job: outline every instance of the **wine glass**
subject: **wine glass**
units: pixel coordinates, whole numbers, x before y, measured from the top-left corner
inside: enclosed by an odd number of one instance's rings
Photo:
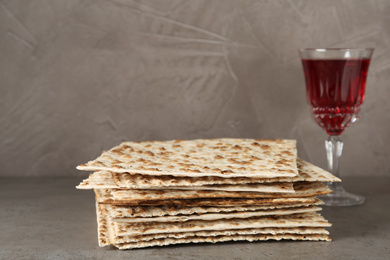
[[[370,48],[335,48],[321,49],[310,48],[306,49],[299,49],[305,77],[307,98],[308,102],[311,106],[311,111],[316,123],[326,131],[328,138],[325,143],[328,170],[339,178],[339,164],[343,147],[343,143],[340,136],[347,127],[359,119],[360,107],[364,100],[365,94],[366,79],[370,62],[374,49]],[[349,193],[338,182],[328,183],[330,189],[334,192],[320,197],[326,205],[332,206],[347,206],[364,204],[365,198],[362,196]]]

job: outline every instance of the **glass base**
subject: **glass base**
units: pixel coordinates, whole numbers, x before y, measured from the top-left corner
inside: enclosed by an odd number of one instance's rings
[[[365,201],[365,197],[347,192],[338,184],[336,184],[336,187],[332,187],[332,183],[328,186],[334,191],[332,193],[320,196],[319,197],[325,204],[327,206],[349,206],[360,205],[364,203]]]

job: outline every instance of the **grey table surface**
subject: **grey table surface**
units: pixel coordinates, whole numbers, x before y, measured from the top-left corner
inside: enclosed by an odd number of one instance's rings
[[[344,178],[344,186],[350,191],[357,192],[366,196],[367,200],[364,205],[351,207],[324,207],[322,214],[334,225],[329,229],[333,242],[296,242],[292,241],[244,242],[233,242],[213,244],[203,244],[181,245],[122,251],[111,247],[99,248],[97,242],[97,228],[95,210],[94,195],[92,191],[75,190],[75,187],[83,177],[73,178],[0,178],[0,259],[159,259],[390,259],[390,178],[381,177],[371,178]]]

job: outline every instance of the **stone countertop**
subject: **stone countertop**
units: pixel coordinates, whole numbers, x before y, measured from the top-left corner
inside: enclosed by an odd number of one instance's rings
[[[194,244],[121,251],[113,247],[98,248],[97,239],[97,226],[96,221],[94,195],[92,191],[75,190],[75,186],[84,178],[0,178],[0,259],[122,259],[126,258],[137,259],[317,259],[390,259],[390,178],[344,178],[344,187],[349,191],[356,192],[366,196],[366,202],[363,206],[345,207],[324,207],[322,213],[329,221],[333,223],[333,227],[328,229],[334,242],[302,242],[286,241],[278,242],[274,241],[262,242],[233,242],[213,244]]]

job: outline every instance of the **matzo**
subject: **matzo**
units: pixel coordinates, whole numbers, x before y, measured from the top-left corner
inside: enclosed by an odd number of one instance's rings
[[[297,208],[277,209],[269,210],[265,210],[240,212],[218,213],[208,213],[202,214],[182,215],[168,216],[156,217],[138,217],[140,218],[122,216],[118,218],[111,219],[116,222],[136,223],[157,222],[183,222],[193,220],[203,220],[210,221],[222,219],[245,218],[259,217],[264,216],[275,215],[285,215],[301,213],[320,211],[322,209],[318,207],[301,207]],[[111,211],[109,214],[112,215]]]
[[[194,206],[190,207],[186,206],[176,206],[178,205],[170,206],[119,206],[107,204],[105,205],[109,210],[110,217],[114,218],[129,217],[141,218],[142,217],[158,217],[167,216],[186,215],[212,213],[246,212],[250,211],[267,210],[300,207],[304,207],[315,206],[324,204],[321,200],[317,199],[312,203],[292,203],[285,205],[278,205],[256,206],[235,206],[229,207],[199,206]]]
[[[277,177],[273,178],[255,177],[248,178],[244,177],[237,177],[227,178],[211,176],[194,177],[174,176],[167,175],[167,176],[120,173],[113,173],[113,177],[115,182],[119,188],[135,188],[137,187],[145,189],[152,187],[190,186],[219,185],[232,185],[253,183],[296,182],[302,181],[311,182],[340,182],[341,180],[330,173],[300,158],[297,158],[298,175],[294,177]]]
[[[187,232],[179,233],[164,233],[144,235],[134,236],[119,236],[114,239],[114,244],[121,243],[131,243],[143,241],[148,241],[157,239],[168,238],[183,239],[181,238],[195,237],[193,236],[200,237],[223,236],[242,235],[255,235],[259,234],[270,235],[295,234],[305,235],[312,234],[320,234],[329,235],[329,232],[325,229],[321,227],[290,227],[288,228],[262,228],[244,229],[228,230],[206,231]]]
[[[151,189],[160,190],[165,189],[190,190],[211,190],[234,191],[241,191],[264,192],[281,192],[285,193],[288,192],[293,193],[294,191],[292,183],[285,182],[271,183],[248,183],[233,185],[235,184],[224,185],[212,184],[214,185],[192,186],[173,186],[149,185],[146,181],[141,181],[136,185],[128,187],[123,184],[113,180],[119,178],[118,175],[129,175],[125,173],[115,173],[100,171],[92,174],[86,179],[81,182],[76,188],[81,189],[92,189],[96,188],[115,189],[135,189],[140,190]],[[118,176],[114,179],[113,176]],[[152,175],[147,177],[152,178]]]
[[[295,177],[298,173],[296,162],[297,153],[295,140],[265,140],[243,139],[202,139],[182,141],[169,141],[129,142],[125,142],[104,153],[95,160],[76,167],[81,170],[88,170],[97,171],[102,170],[116,172],[125,172],[155,175],[194,176],[247,177],[262,177],[266,178],[283,177]]]
[[[108,215],[108,211],[106,207],[103,205],[96,203],[96,210],[98,229],[98,237],[99,245],[100,247],[108,245],[113,244],[114,238],[115,234],[114,236],[113,224],[111,219]]]
[[[92,189],[96,188],[101,189],[119,188],[119,187],[114,180],[111,172],[96,172],[92,174],[90,174],[88,178],[83,180],[78,186],[75,187],[78,189]]]
[[[232,241],[247,241],[252,242],[256,241],[277,240],[286,240],[321,241],[332,241],[327,235],[323,234],[309,234],[305,235],[295,234],[268,235],[259,234],[261,235],[242,235],[222,236],[200,237],[188,237],[179,239],[171,238],[155,239],[155,240],[130,243],[122,243],[114,244],[117,248],[122,249],[129,249],[142,248],[156,246],[164,246],[177,244],[194,243],[212,243]]]
[[[300,181],[313,182],[338,182],[341,180],[328,172],[314,165],[299,158],[297,158],[298,175],[294,177],[270,178],[272,179],[256,177],[248,178],[244,177],[232,178],[225,178],[212,176],[194,177],[186,177],[166,175],[165,176],[155,175],[148,175],[124,173],[118,173],[103,171],[99,171],[92,174],[86,179],[81,182],[76,188],[81,189],[106,188],[131,189],[160,189],[175,188],[186,189],[185,187],[189,187],[188,189],[201,189],[204,187],[219,189],[240,191],[249,190],[249,188],[254,191],[263,192],[264,186],[257,186],[255,191],[253,187],[243,186],[241,185],[268,183],[283,183],[285,186],[287,182],[296,182]],[[277,185],[275,187],[282,192],[282,190],[289,191],[289,188],[284,189]],[[230,185],[225,187],[221,185]]]
[[[118,236],[127,235],[141,235],[163,233],[190,232],[199,231],[210,231],[232,229],[264,228],[271,227],[329,227],[332,225],[319,214],[315,213],[303,213],[301,214],[275,216],[268,216],[239,219],[218,220],[210,221],[192,220],[184,222],[168,222],[158,223],[160,222],[152,223],[149,222],[145,223],[133,223],[113,222],[115,231]]]
[[[115,189],[111,191],[112,199],[137,200],[139,201],[144,200],[148,201],[155,200],[189,199],[195,199],[226,198],[269,198],[308,197],[326,194],[330,193],[331,191],[328,186],[320,183],[294,183],[294,193],[269,193],[247,192],[221,191],[195,190],[119,190]]]
[[[94,189],[96,197],[97,202],[105,204],[119,205],[136,206],[142,205],[143,206],[158,206],[162,205],[189,206],[233,206],[270,205],[288,205],[292,203],[314,203],[316,200],[315,195],[310,197],[286,198],[271,198],[249,199],[244,199],[240,198],[236,199],[232,198],[215,199],[187,199],[165,200],[144,200],[122,199],[115,199],[113,198],[109,189]]]

